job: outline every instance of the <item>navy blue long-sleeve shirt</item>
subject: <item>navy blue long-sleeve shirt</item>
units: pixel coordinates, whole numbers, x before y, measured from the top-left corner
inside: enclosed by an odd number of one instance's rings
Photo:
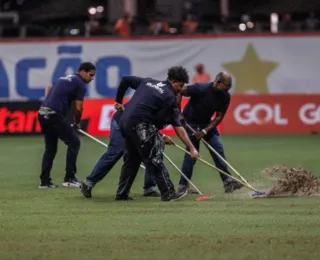
[[[50,108],[56,112],[65,116],[71,108],[72,102],[76,100],[83,101],[85,96],[86,88],[84,81],[82,80],[80,76],[76,74],[72,74],[64,77],[61,77],[54,83],[52,88],[45,100],[43,102],[41,106]]]
[[[213,82],[208,83],[198,83],[191,85],[187,86],[187,93],[190,98],[183,111],[184,117],[188,123],[198,125],[204,127],[209,124],[212,117],[215,112],[226,112],[229,106],[231,97],[229,93],[218,91],[214,91],[213,86]]]
[[[125,110],[122,114],[120,120],[126,120],[127,124],[133,126],[139,123],[149,123],[155,125],[160,131],[166,124],[171,124],[174,126],[181,126],[179,119],[179,110],[176,103],[176,95],[174,90],[169,81],[160,81],[149,78],[142,78],[131,76],[127,76],[122,79],[119,86],[116,97],[116,103],[122,103],[125,92],[130,87],[136,90],[130,101],[126,105]]]

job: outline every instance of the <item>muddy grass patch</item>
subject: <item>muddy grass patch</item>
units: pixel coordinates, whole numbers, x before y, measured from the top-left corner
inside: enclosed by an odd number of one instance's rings
[[[320,183],[318,179],[309,171],[303,168],[288,168],[285,166],[273,166],[265,169],[261,172],[262,176],[275,182],[269,191],[265,192],[267,197],[278,196],[320,196]]]

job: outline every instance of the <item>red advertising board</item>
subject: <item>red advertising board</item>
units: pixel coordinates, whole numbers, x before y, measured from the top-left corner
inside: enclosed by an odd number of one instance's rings
[[[36,101],[32,101],[28,102],[0,102],[0,135],[29,135],[40,134],[41,130],[37,117],[39,108],[41,103]]]
[[[84,108],[83,119],[84,120],[88,121],[87,126],[87,132],[92,135],[100,137],[105,136],[109,136],[110,132],[110,125],[112,117],[115,112],[114,106],[114,99],[107,99],[105,100],[85,100],[84,104]],[[175,135],[175,133],[171,126],[170,126],[160,132],[169,135]],[[187,103],[187,99],[182,99],[182,109],[185,105]],[[129,100],[124,100],[124,103],[128,101]]]
[[[0,135],[36,135],[41,133],[41,128],[37,118],[38,114],[38,110],[41,105],[41,101],[29,101],[25,102],[0,102]],[[112,117],[115,112],[113,99],[106,99],[102,100],[85,100],[84,105],[84,110],[81,125],[83,130],[94,136],[100,137],[109,136],[110,134],[110,125]],[[67,120],[73,123],[73,119],[74,107],[72,107],[67,116]],[[174,130],[170,127],[161,131],[168,135],[175,135]],[[185,105],[187,100],[182,100],[182,108]],[[128,100],[123,101],[127,102]]]
[[[234,95],[227,113],[219,129],[222,134],[300,134],[320,133],[320,95]],[[0,102],[0,134],[4,135],[40,134],[40,126],[37,120],[37,112],[41,103],[37,101],[30,102]],[[115,110],[113,106],[115,100],[111,99],[104,100],[85,100],[82,125],[83,129],[90,134],[98,137],[109,136],[110,132],[110,123]],[[161,131],[169,135],[175,135],[173,128],[169,127]],[[187,99],[183,99],[182,108],[186,105]]]
[[[320,132],[320,95],[237,95],[232,97],[230,107],[226,116],[223,121],[222,126],[224,134],[307,134]]]

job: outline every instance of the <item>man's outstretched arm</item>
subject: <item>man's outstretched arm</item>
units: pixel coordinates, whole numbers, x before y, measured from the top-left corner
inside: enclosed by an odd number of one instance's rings
[[[184,144],[188,147],[191,154],[191,156],[193,159],[197,159],[199,156],[199,154],[197,150],[192,143],[189,138],[188,135],[185,130],[182,126],[176,127],[177,126],[173,126],[174,130],[175,131],[177,135]]]
[[[189,85],[185,85],[180,92],[181,95],[183,96],[190,97],[197,96],[201,96],[206,94],[206,91],[208,87],[213,87],[213,83],[194,83],[196,84]]]
[[[135,90],[136,90],[144,79],[139,77],[131,76],[126,76],[122,78],[118,87],[118,88],[115,100],[117,104],[122,104],[123,99],[126,92],[129,87]]]

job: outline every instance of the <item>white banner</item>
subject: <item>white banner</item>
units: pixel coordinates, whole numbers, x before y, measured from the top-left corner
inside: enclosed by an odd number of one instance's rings
[[[111,98],[115,96],[117,86],[122,76],[131,75],[161,79],[165,79],[168,68],[175,65],[183,65],[189,70],[191,80],[195,73],[194,66],[198,63],[202,63],[213,80],[218,71],[227,71],[233,76],[235,84],[231,92],[236,94],[251,93],[265,94],[282,93],[289,94],[293,93],[306,94],[320,93],[320,86],[318,81],[320,54],[319,50],[320,37],[260,37],[175,39],[133,40],[129,41],[121,40],[105,40],[53,41],[47,40],[39,42],[0,42],[0,100],[41,99],[44,95],[44,90],[47,85],[61,76],[75,71],[81,62],[90,61],[97,65],[96,79],[88,87],[88,98]]]

